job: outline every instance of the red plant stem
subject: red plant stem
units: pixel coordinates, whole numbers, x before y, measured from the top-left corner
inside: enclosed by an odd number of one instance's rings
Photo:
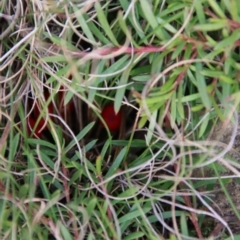
[[[180,73],[180,74],[177,78],[177,79],[174,84],[175,85],[174,88],[174,92],[179,84],[183,79],[190,64],[187,64],[186,68],[187,69]],[[197,51],[195,51],[192,55],[190,59],[191,59],[191,60],[196,58],[197,54]]]

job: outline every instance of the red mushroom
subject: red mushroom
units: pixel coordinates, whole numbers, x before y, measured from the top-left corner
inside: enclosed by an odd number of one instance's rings
[[[35,129],[33,137],[36,138],[36,137],[41,138],[43,132],[45,128],[45,126],[43,129],[44,123],[45,125],[44,119],[41,118],[38,124]],[[31,136],[31,135],[36,124],[36,122],[37,120],[30,116],[29,115],[27,122],[28,135]]]
[[[101,115],[104,120],[110,131],[115,131],[119,129],[121,125],[121,123],[122,115],[121,110],[117,113],[115,113],[113,104],[112,104],[105,106],[103,110],[102,111]]]

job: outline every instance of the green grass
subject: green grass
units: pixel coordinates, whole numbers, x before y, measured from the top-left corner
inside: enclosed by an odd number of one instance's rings
[[[1,1],[0,6],[1,33],[0,38],[0,115],[1,119],[0,140],[0,239],[127,239],[195,239],[217,237],[214,228],[227,222],[211,208],[212,203],[207,192],[213,190],[214,184],[219,181],[227,199],[231,200],[224,187],[228,182],[225,178],[219,180],[219,174],[224,170],[219,161],[227,161],[227,156],[211,152],[215,143],[206,139],[217,123],[233,116],[239,111],[240,33],[240,6],[237,0],[210,0],[194,1],[160,0],[83,1]],[[122,111],[122,124],[115,133],[107,129],[101,114],[102,109],[111,102],[116,112]],[[200,166],[215,170],[215,178],[191,178],[192,173]],[[229,226],[222,235],[223,239],[237,239],[237,233]],[[44,130],[40,137],[35,135],[44,118]],[[34,117],[35,126],[29,129],[28,118]],[[235,206],[231,202],[237,221],[240,220]],[[231,141],[227,147],[232,148]]]

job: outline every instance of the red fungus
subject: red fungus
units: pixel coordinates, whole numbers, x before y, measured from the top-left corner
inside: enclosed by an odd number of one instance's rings
[[[36,139],[36,137],[40,138],[42,136],[42,132],[43,132],[45,128],[42,129],[42,126],[43,128],[45,121],[44,123],[44,119],[40,119],[39,123],[38,124],[35,129],[33,137],[35,137]],[[28,133],[29,137],[31,135],[36,124],[36,120],[32,117],[30,116],[28,119],[27,123],[28,125],[27,124]]]
[[[38,106],[36,104],[34,107],[34,118],[36,119],[38,118],[40,114],[40,110]],[[47,108],[49,114],[53,114],[54,112],[54,106],[52,102],[50,102]],[[50,96],[48,92],[46,92],[45,94],[44,92],[45,101],[47,101],[49,97]],[[53,120],[54,120],[54,117],[52,116],[49,117]],[[44,122],[44,119],[43,116],[40,121],[42,121],[43,120]]]
[[[48,106],[48,113],[53,114],[54,112],[54,107],[53,102],[50,102]],[[47,101],[50,96],[49,92],[45,92],[47,93],[44,93],[45,100]],[[52,116],[49,117],[53,120],[54,120],[54,117]],[[40,115],[40,112],[39,113]]]
[[[121,123],[122,115],[121,110],[116,114],[114,110],[114,108],[113,104],[112,104],[105,106],[103,110],[102,111],[101,115],[104,120],[106,123],[110,131],[114,131],[119,129],[121,125]]]

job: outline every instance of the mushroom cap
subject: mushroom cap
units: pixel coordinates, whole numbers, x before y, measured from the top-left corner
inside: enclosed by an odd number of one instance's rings
[[[44,132],[45,126],[43,129],[43,127],[45,123],[43,118],[41,118],[38,124],[35,129],[33,136],[34,138],[39,137],[37,138],[41,138],[42,134],[43,130]],[[28,133],[29,137],[31,135],[34,128],[36,124],[37,120],[33,118],[30,116],[29,115],[27,122],[28,126],[27,124]]]
[[[105,106],[103,110],[102,111],[101,115],[104,120],[106,123],[110,131],[114,131],[119,129],[121,125],[122,114],[121,110],[117,113],[115,113],[114,106],[115,105],[111,104],[106,106]]]

